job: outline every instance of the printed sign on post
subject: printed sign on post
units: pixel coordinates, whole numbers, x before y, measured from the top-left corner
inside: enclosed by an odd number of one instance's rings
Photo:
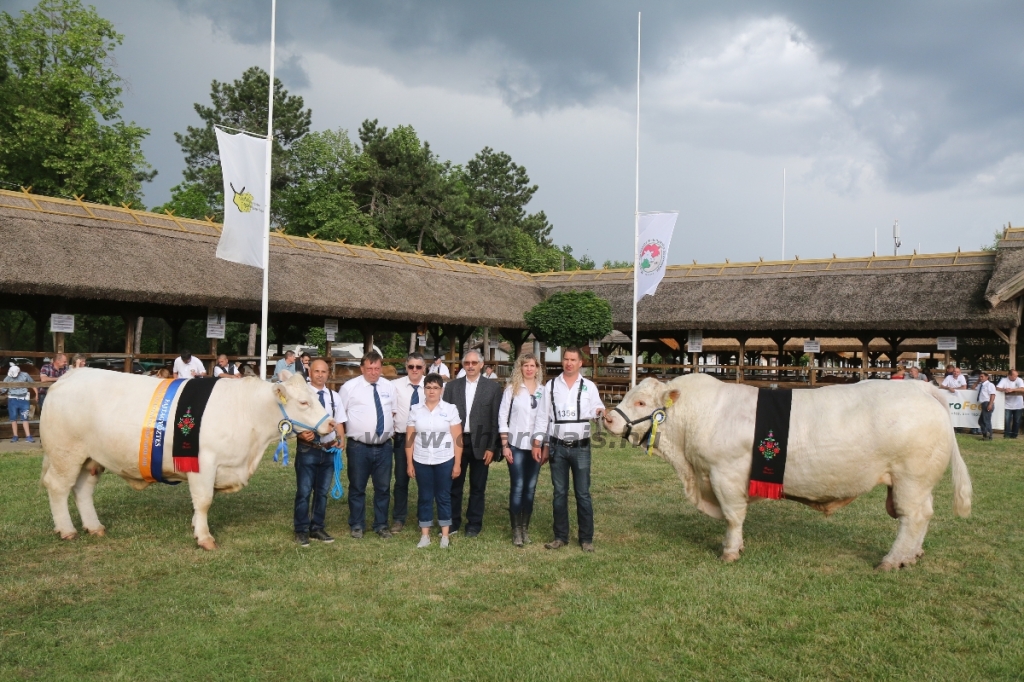
[[[52,314],[50,322],[50,331],[53,332],[74,333],[74,315],[60,314]]]
[[[939,336],[937,339],[937,350],[942,351],[953,351],[957,350],[957,336]]]
[[[820,341],[816,340],[805,340],[803,345],[803,349],[804,353],[814,353],[816,354],[821,352]]]
[[[334,342],[339,328],[339,323],[338,319],[329,318],[325,318],[324,323],[324,329],[327,341]]]
[[[212,339],[224,339],[226,326],[226,310],[222,309],[208,309],[206,337]]]
[[[702,330],[691,330],[688,332],[687,351],[689,353],[699,353],[703,352],[703,341]]]
[[[547,346],[545,342],[539,342],[539,350],[542,354],[547,352]]]
[[[427,336],[423,334],[417,335],[417,345],[420,347],[425,347],[427,343]]]

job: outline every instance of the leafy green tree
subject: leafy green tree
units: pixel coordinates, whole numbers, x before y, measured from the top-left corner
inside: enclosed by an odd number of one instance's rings
[[[196,102],[194,108],[204,123],[203,127],[188,126],[186,134],[176,133],[175,137],[186,157],[185,182],[177,186],[167,207],[180,207],[187,210],[198,205],[194,198],[197,194],[205,197],[206,204],[202,211],[211,210],[218,220],[223,215],[223,183],[215,127],[220,125],[265,136],[267,128],[269,75],[259,67],[249,67],[239,79],[229,83],[214,80],[211,84],[211,107]],[[275,204],[276,194],[291,183],[292,146],[310,130],[311,110],[305,109],[302,97],[289,95],[278,78],[274,81],[274,146],[272,152],[271,187],[272,196],[271,207],[273,221],[280,223],[281,216]],[[199,218],[204,216],[192,214],[187,216]]]
[[[525,313],[524,320],[537,338],[552,346],[585,346],[590,339],[602,338],[612,330],[612,317],[610,304],[604,299],[589,291],[567,291],[554,294]]]
[[[91,7],[83,7],[79,0],[42,0],[32,11],[23,11],[17,19],[6,12],[0,13],[0,177],[47,195],[83,195],[90,201],[113,204],[121,202],[141,203],[141,185],[156,174],[145,161],[140,142],[150,131],[121,119],[122,80],[114,70],[113,51],[122,41],[123,37]]]
[[[176,216],[188,218],[201,219],[222,215],[223,209],[210,206],[208,194],[201,185],[193,183],[182,183],[171,188],[171,199],[167,203],[153,208],[152,211],[159,213],[170,212]]]
[[[623,269],[632,268],[633,264],[631,261],[621,260],[606,260],[603,264],[603,269]]]

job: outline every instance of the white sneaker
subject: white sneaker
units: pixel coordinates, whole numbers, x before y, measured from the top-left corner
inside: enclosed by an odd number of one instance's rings
[[[450,537],[442,536],[440,543],[440,548],[444,549],[448,548],[450,543],[449,538]]]
[[[416,548],[424,548],[430,546],[430,539],[429,535],[422,535]]]

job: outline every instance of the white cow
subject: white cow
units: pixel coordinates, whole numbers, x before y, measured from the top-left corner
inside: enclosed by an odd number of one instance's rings
[[[783,495],[829,514],[880,484],[890,486],[889,512],[900,521],[896,541],[878,568],[884,570],[911,565],[923,554],[922,545],[932,513],[932,490],[951,461],[955,512],[963,518],[970,515],[972,489],[968,471],[958,449],[944,393],[927,383],[915,381],[869,381],[856,384],[794,391]],[[626,433],[630,442],[638,445],[650,428],[651,420],[641,421],[659,408],[666,409],[666,418],[657,431],[655,452],[672,464],[683,483],[687,498],[708,516],[727,519],[728,528],[721,558],[728,562],[737,560],[743,548],[742,526],[746,515],[758,390],[751,386],[727,383],[701,373],[677,378],[665,384],[648,378],[626,394],[616,411],[607,411],[603,423],[615,435]]]
[[[90,534],[103,536],[106,531],[96,515],[92,495],[100,475],[107,469],[125,479],[138,491],[150,485],[141,474],[139,464],[140,441],[147,410],[160,379],[81,367],[70,371],[50,388],[40,419],[40,435],[43,448],[42,483],[47,489],[56,532],[65,540],[78,537],[68,509],[68,494],[73,489],[83,525]],[[302,377],[295,376],[275,385],[254,378],[218,382],[208,402],[200,433],[199,473],[175,473],[172,462],[173,430],[169,425],[164,451],[163,474],[168,481],[188,481],[194,508],[193,529],[200,548],[217,549],[206,519],[215,492],[235,492],[246,486],[269,444],[279,436],[278,425],[283,420],[282,407],[291,420],[316,427],[322,436],[336,428],[333,420],[313,397]]]

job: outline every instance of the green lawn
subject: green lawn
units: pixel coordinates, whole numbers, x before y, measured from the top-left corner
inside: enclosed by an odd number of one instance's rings
[[[492,468],[484,533],[477,539],[456,538],[450,551],[416,550],[414,529],[385,542],[371,535],[359,542],[346,537],[347,504],[330,501],[327,527],[340,538],[332,545],[294,546],[290,525],[295,473],[265,461],[247,490],[215,499],[210,522],[221,549],[210,554],[197,549],[189,531],[191,508],[186,485],[133,491],[116,476],[102,479],[95,500],[109,536],[62,543],[55,537],[44,491],[39,486],[40,457],[34,454],[0,454],[0,679],[559,679],[1013,679],[1024,675],[1024,535],[1020,529],[1024,443],[960,441],[974,484],[974,515],[966,521],[953,516],[949,473],[935,491],[935,511],[922,560],[912,569],[880,575],[872,570],[893,542],[896,523],[885,515],[882,487],[828,518],[792,502],[762,502],[751,507],[746,526],[746,554],[737,564],[723,565],[717,558],[725,523],[704,517],[682,500],[681,486],[666,463],[629,448],[595,452],[596,554],[586,555],[575,546],[550,553],[541,544],[550,538],[550,480],[546,467],[541,473],[531,547],[517,551],[507,539],[507,469]]]

